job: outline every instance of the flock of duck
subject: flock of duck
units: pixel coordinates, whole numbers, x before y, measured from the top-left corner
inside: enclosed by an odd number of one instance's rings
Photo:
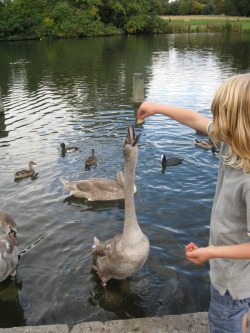
[[[94,237],[94,243],[91,250],[93,261],[93,266],[100,278],[103,286],[112,278],[119,279],[124,279],[131,275],[143,265],[147,259],[150,247],[148,238],[142,231],[137,220],[134,201],[135,186],[134,182],[135,178],[135,172],[138,155],[138,143],[140,135],[135,135],[133,124],[128,127],[128,133],[123,142],[122,148],[123,152],[125,168],[125,174],[118,172],[116,181],[104,178],[92,178],[85,180],[71,183],[61,179],[62,182],[71,193],[76,196],[84,197],[88,200],[104,200],[125,199],[125,211],[124,226],[122,234],[117,235],[105,242],[100,242],[98,238]],[[9,276],[15,276],[16,268],[18,263],[17,236],[16,224],[10,215],[3,211],[0,211],[0,225],[6,234],[0,235],[0,282],[4,280]],[[29,170],[21,170],[15,174],[15,178],[25,178],[34,175],[35,171],[34,167],[35,163],[32,160],[29,164]],[[93,149],[92,156],[84,162],[86,166],[94,165],[96,161]],[[79,149],[76,147],[66,147],[62,144],[62,148],[65,154]]]
[[[128,127],[128,133],[123,142],[122,148],[124,159],[125,174],[118,170],[115,180],[104,178],[91,178],[74,182],[69,182],[61,178],[59,178],[71,195],[93,201],[100,201],[124,199],[125,203],[125,209],[124,226],[122,234],[117,235],[105,242],[100,242],[98,238],[94,237],[94,242],[91,251],[93,262],[93,266],[101,280],[104,287],[110,279],[124,279],[130,276],[136,271],[143,266],[148,257],[150,245],[148,238],[142,231],[138,223],[135,210],[134,195],[136,191],[135,182],[135,173],[138,155],[138,143],[140,135],[135,135],[133,124]],[[0,282],[4,280],[9,276],[15,276],[18,260],[18,254],[17,245],[18,245],[16,224],[12,217],[4,211],[0,210],[0,226],[5,233],[0,235]],[[20,179],[35,175],[35,162],[31,161],[29,164],[29,169],[19,171],[15,174],[15,178]],[[166,159],[166,155],[162,155],[162,167],[177,165],[182,163],[182,159],[176,158]],[[212,142],[204,140],[196,140],[196,144],[206,149],[213,149]],[[95,152],[92,148],[92,155],[85,162],[86,167],[96,164]],[[79,150],[79,147],[66,147],[63,142],[61,146],[63,154]]]

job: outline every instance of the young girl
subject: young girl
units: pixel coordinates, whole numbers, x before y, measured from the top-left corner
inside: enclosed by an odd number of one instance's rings
[[[247,314],[250,304],[250,167],[250,73],[230,77],[216,92],[211,108],[213,117],[213,122],[200,114],[186,109],[148,102],[143,102],[138,111],[138,118],[142,119],[157,114],[163,114],[194,129],[207,133],[213,141],[220,142],[221,154],[216,190],[212,211],[210,225],[210,235],[209,246],[200,249],[192,242],[186,246],[186,258],[193,263],[198,264],[210,260],[211,298],[209,312],[210,333],[246,332]]]

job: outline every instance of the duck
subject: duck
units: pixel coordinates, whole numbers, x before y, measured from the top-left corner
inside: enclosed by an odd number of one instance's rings
[[[194,140],[196,145],[204,149],[211,149],[213,155],[217,155],[218,153],[219,152],[215,149],[219,149],[219,146],[210,140],[211,139],[207,140],[196,139]]]
[[[205,149],[214,149],[212,148],[216,149],[217,147],[215,143],[213,143],[210,139],[208,140],[196,139],[194,140],[196,145]]]
[[[67,152],[68,153],[74,152],[79,150],[79,148],[77,147],[67,147],[66,149],[65,143],[61,143],[61,152],[64,156]]]
[[[140,135],[135,136],[133,124],[128,127],[128,134],[124,140],[123,145],[123,152],[125,165],[124,188],[125,214],[123,230],[122,234],[117,235],[103,243],[95,236],[91,252],[93,261],[93,267],[100,279],[103,287],[105,287],[110,279],[124,280],[133,274],[144,265],[148,257],[150,246],[149,239],[142,231],[138,223],[136,213],[134,199],[134,188],[135,172],[138,155],[138,143]]]
[[[182,164],[183,159],[179,158],[169,158],[167,159],[165,154],[163,154],[161,155],[162,167],[173,166],[180,164]]]
[[[18,245],[16,224],[13,218],[8,214],[2,210],[0,210],[0,225],[1,229],[5,231],[5,233],[0,235],[0,282],[5,280],[9,276],[14,277],[16,273],[16,269],[18,261],[18,251],[17,247]]]
[[[34,175],[35,173],[34,165],[38,165],[35,162],[31,161],[29,163],[29,171],[28,169],[26,170],[21,170],[15,173],[15,179],[20,179],[29,177]]]
[[[92,155],[90,157],[89,156],[85,162],[85,166],[88,167],[89,167],[96,164],[95,150],[93,148],[92,151]]]
[[[70,182],[62,178],[58,179],[64,184],[65,188],[69,191],[72,196],[79,198],[83,198],[88,201],[102,201],[119,200],[124,199],[124,176],[122,171],[117,171],[116,178],[115,180],[106,178],[91,178],[84,180],[79,180],[74,182]],[[136,186],[134,186],[134,193],[136,193]]]

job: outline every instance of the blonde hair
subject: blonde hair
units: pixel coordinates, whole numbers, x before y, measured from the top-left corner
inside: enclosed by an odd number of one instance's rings
[[[227,156],[224,156],[225,163],[230,166],[238,169],[242,168],[246,172],[250,172],[250,73],[244,74],[234,76],[225,81],[217,91],[213,100],[211,108],[213,116],[213,123],[210,134],[212,140],[215,141],[226,142],[229,146],[229,151]]]

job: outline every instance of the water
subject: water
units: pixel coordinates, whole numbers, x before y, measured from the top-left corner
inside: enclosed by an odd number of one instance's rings
[[[2,91],[5,113],[0,119],[0,194],[1,208],[10,214],[17,221],[20,256],[16,280],[8,279],[0,284],[0,327],[64,323],[71,325],[84,321],[105,320],[207,311],[209,302],[209,264],[194,265],[186,260],[184,254],[185,245],[192,240],[201,247],[207,245],[209,234],[209,221],[216,180],[218,156],[194,145],[195,131],[157,114],[138,126],[136,119],[136,109],[132,102],[132,87],[133,73],[143,73],[145,78],[145,99],[190,108],[211,118],[210,107],[215,90],[228,76],[249,71],[250,48],[250,34],[183,34],[185,35],[111,37],[76,40],[1,42],[0,84]],[[71,181],[93,177],[114,178],[116,171],[124,168],[121,146],[129,124],[134,124],[136,132],[141,134],[136,176],[137,193],[135,197],[137,217],[143,231],[149,237],[151,245],[149,258],[141,270],[125,281],[110,281],[107,288],[102,288],[100,281],[92,269],[91,258],[88,254],[95,236],[104,241],[123,230],[124,202],[88,203],[70,196],[61,183],[59,176]],[[13,176],[16,171],[27,167],[30,160],[36,161],[38,175],[34,178],[15,182]],[[160,155],[165,152],[169,157],[180,157],[184,159],[183,164],[161,171]],[[90,155],[92,147],[96,150],[98,162],[96,167],[86,171],[83,162]],[[61,142],[79,146],[82,150],[62,157],[60,153]]]

